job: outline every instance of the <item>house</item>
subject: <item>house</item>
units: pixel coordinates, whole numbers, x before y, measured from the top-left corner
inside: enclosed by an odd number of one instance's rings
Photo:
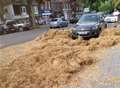
[[[23,2],[25,3],[21,2],[21,0],[15,0],[15,2],[13,3],[11,3],[5,6],[4,11],[5,9],[5,13],[4,18],[7,20],[17,19],[22,18],[28,18],[29,16],[28,17],[27,3]],[[38,6],[38,4],[33,0],[32,4],[32,8],[34,15],[39,15]]]
[[[45,0],[40,4],[39,4],[34,0],[32,0],[32,7],[33,13],[35,16],[40,18],[46,20],[47,23],[47,19],[48,21],[50,17],[59,17],[63,16],[66,18],[64,19],[69,19],[73,17],[74,14],[75,16],[75,11],[78,12],[78,10],[77,10],[79,6],[77,8],[76,1],[74,0]],[[9,3],[11,4],[6,5],[5,9],[4,7],[5,13],[4,17],[6,20],[17,19],[22,18],[26,18],[30,17],[28,15],[27,3],[25,2],[21,2],[23,1],[27,1],[25,0],[14,0],[14,3]]]
[[[52,0],[44,0],[39,6],[38,8],[39,12],[39,17],[43,20],[44,20],[46,24],[48,23],[50,19],[52,14],[51,1]]]
[[[63,16],[63,4],[61,0],[51,0],[51,7],[52,11],[53,15],[52,13],[53,17],[58,17]]]
[[[15,19],[24,18],[28,18],[29,17],[28,12],[27,6],[27,2],[22,2],[22,0],[15,0],[14,2],[7,5],[4,9],[5,9],[5,13],[4,18],[7,20]],[[46,0],[44,1],[40,4],[39,4],[34,0],[32,0],[32,11],[34,15],[36,18],[37,19],[41,18],[47,21],[52,14],[51,5],[51,0]]]
[[[81,8],[82,10],[81,6],[79,6],[76,2],[76,0],[51,0],[51,6],[53,15],[56,17],[64,16],[66,20],[72,19],[70,18],[77,16],[75,15],[79,14]]]
[[[44,2],[40,4],[39,7],[39,15],[42,16],[50,16],[52,14],[51,9],[51,0],[45,0],[47,1],[42,1]]]

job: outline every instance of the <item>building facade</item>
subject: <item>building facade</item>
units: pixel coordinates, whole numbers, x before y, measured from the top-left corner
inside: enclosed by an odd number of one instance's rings
[[[24,3],[19,0],[17,0],[13,3],[11,3],[5,6],[4,11],[5,9],[5,13],[4,18],[8,20],[19,18],[23,18],[26,17],[24,18],[28,17],[28,14],[27,3]],[[34,1],[33,0],[32,7],[33,14],[38,15],[40,14],[37,12],[39,12],[38,9],[38,4]]]
[[[63,16],[63,4],[61,0],[51,0],[51,4],[52,12],[53,13],[52,16],[54,17],[58,17]]]
[[[42,0],[44,1],[40,4],[39,4],[34,0],[32,0],[32,11],[35,16],[38,16],[44,19],[47,19],[51,17],[59,17],[64,16],[67,20],[75,16],[77,11],[78,12],[79,12],[78,9],[79,11],[79,6],[77,4],[75,0]],[[5,9],[5,13],[4,18],[7,19],[14,19],[24,17],[22,18],[26,17],[30,17],[28,15],[27,4],[26,2],[22,2],[22,0],[15,0],[14,1],[14,3],[9,4],[3,9]],[[23,1],[27,1],[25,0],[23,0]]]
[[[52,9],[53,15],[57,17],[64,16],[66,20],[67,19],[68,20],[74,17],[78,14],[80,14],[78,13],[82,11],[81,8],[82,10],[81,6],[79,6],[76,2],[76,0],[51,0],[52,4],[51,3],[52,7],[51,5]]]

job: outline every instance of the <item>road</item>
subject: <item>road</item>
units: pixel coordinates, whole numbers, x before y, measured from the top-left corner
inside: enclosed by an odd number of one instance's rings
[[[18,44],[33,40],[34,39],[39,35],[43,34],[43,33],[48,31],[48,27],[42,27],[41,29],[37,29],[23,32],[8,34],[0,36],[0,48],[3,48],[11,45]]]
[[[37,29],[23,32],[11,33],[13,34],[0,35],[0,48],[4,48],[9,46],[12,45],[18,44],[33,40],[34,39],[39,35],[42,35],[43,33],[48,31],[49,29],[49,27],[47,26],[43,26],[39,29]],[[112,23],[110,24],[108,24],[108,28],[114,27],[116,24]],[[69,28],[73,26],[75,26],[70,24],[67,28]]]
[[[30,41],[34,39],[38,36],[41,35],[49,30],[49,27],[45,25],[41,26],[41,27],[42,28],[28,31],[20,32],[9,34],[4,35],[0,35],[0,48],[4,48],[12,45],[19,44]],[[73,26],[71,23],[67,28],[69,28]]]

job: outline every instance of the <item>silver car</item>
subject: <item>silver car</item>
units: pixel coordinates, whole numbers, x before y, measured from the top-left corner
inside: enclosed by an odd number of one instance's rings
[[[57,28],[66,27],[68,26],[68,21],[67,21],[63,18],[55,18],[51,20],[49,24],[50,28],[56,28],[59,27]]]

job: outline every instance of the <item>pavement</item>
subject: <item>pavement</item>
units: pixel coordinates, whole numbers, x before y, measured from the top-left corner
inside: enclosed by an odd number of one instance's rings
[[[99,65],[101,72],[102,72],[100,77],[99,78],[100,81],[105,82],[107,79],[107,83],[103,85],[102,85],[98,88],[120,88],[120,47],[118,46],[114,46],[116,47],[113,47],[109,49],[108,49],[107,53],[103,59],[103,61],[101,61]]]
[[[94,77],[89,78],[89,77],[85,79],[83,79],[85,78],[81,79],[81,84],[83,84],[79,87],[79,86],[75,88],[119,88],[120,88],[120,45],[118,45],[116,46],[111,48],[107,50],[104,56],[105,57],[102,57],[101,61],[99,63],[98,62],[96,66],[99,71],[98,72],[95,70],[94,69],[91,73],[88,74],[92,74],[93,71],[93,73],[95,72],[96,74],[97,75],[93,74],[93,75]]]

